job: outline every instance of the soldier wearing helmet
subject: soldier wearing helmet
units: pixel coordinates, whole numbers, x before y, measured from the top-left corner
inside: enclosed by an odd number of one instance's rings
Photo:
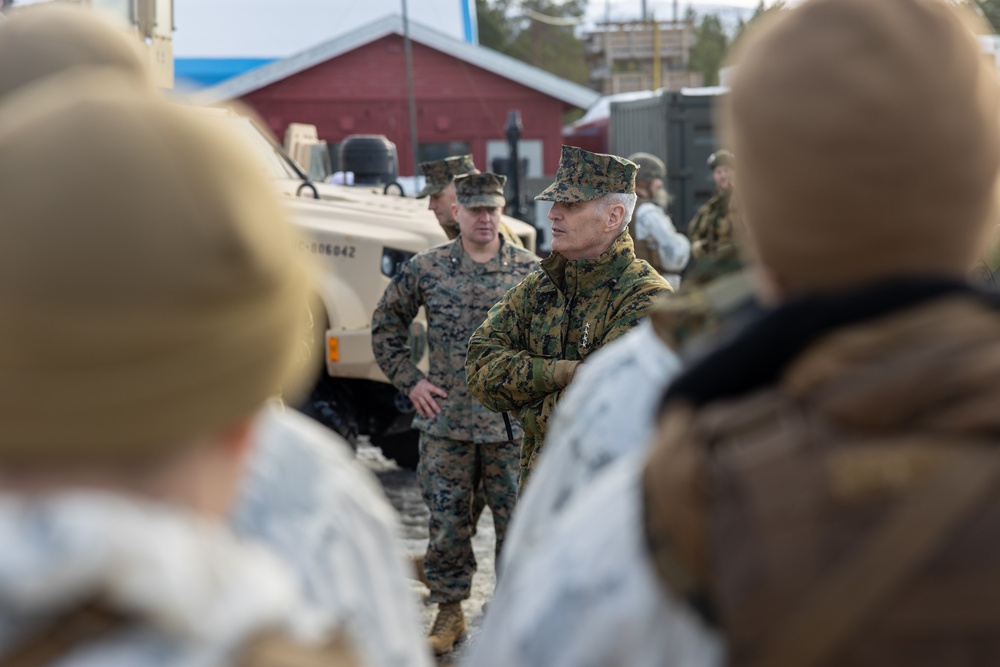
[[[722,149],[711,154],[707,162],[712,174],[717,190],[716,194],[698,210],[688,226],[688,234],[690,239],[692,256],[697,259],[713,254],[729,245],[733,242],[733,213],[731,204],[734,176],[734,155],[727,150]]]
[[[662,160],[652,154],[640,152],[628,157],[639,167],[636,178],[637,205],[628,230],[634,241],[636,258],[645,260],[665,278],[676,291],[680,285],[680,275],[690,259],[690,242],[685,236],[677,232],[670,218],[658,202],[667,200],[664,184],[666,169]]]

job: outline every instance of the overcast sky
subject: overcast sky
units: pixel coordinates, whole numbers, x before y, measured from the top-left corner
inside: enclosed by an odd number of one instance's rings
[[[281,57],[303,50],[388,14],[400,12],[401,0],[174,0],[176,31],[174,35],[175,55],[179,57]],[[410,18],[460,38],[463,30],[461,0],[408,0]],[[603,20],[609,12],[612,20],[626,20],[640,17],[642,0],[589,0],[587,18],[591,21]],[[681,15],[689,4],[698,8],[743,9],[756,7],[758,0],[680,0],[678,4]],[[649,11],[662,20],[672,18],[672,0],[647,0]]]

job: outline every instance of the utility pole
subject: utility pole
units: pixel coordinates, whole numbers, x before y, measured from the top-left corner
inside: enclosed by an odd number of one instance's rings
[[[654,19],[650,23],[653,33],[653,81],[652,90],[656,90],[662,87],[661,62],[661,45],[660,22]]]
[[[414,86],[414,79],[411,46],[409,32],[407,0],[401,0],[404,38],[404,44],[405,66],[408,91],[409,119],[410,136],[413,176],[417,175],[419,161],[418,156],[418,140],[416,118],[416,108]]]

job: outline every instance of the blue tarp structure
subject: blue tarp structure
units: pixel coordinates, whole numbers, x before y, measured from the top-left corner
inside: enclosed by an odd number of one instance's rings
[[[194,90],[213,86],[223,81],[274,61],[276,58],[175,58],[174,67],[178,87]]]

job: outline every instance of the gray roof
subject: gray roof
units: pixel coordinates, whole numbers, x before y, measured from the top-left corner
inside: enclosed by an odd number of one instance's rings
[[[395,13],[296,54],[260,67],[193,94],[190,99],[196,104],[214,104],[238,98],[391,34],[403,35],[402,17]],[[464,42],[409,20],[410,36],[413,41],[442,52],[576,107],[585,109],[600,97],[597,92],[490,49]]]

